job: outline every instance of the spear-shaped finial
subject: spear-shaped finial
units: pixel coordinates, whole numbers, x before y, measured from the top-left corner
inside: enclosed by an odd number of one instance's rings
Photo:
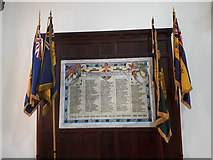
[[[152,52],[154,55],[154,17],[152,17],[152,28],[151,32],[152,36]]]
[[[40,9],[39,12],[39,26],[40,24],[40,18],[41,20],[40,15]]]
[[[175,10],[173,6],[173,15],[175,15]]]
[[[154,17],[152,17],[152,26],[154,26]]]
[[[50,9],[50,17],[52,17],[52,11]]]

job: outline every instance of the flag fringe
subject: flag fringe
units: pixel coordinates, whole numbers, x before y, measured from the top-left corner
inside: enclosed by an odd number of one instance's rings
[[[164,139],[166,143],[168,143],[172,135],[171,128],[168,135],[166,136],[158,126],[158,131],[160,134]]]

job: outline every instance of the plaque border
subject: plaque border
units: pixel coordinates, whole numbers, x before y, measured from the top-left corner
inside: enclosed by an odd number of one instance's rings
[[[88,59],[68,60],[61,60],[60,84],[60,93],[59,114],[59,129],[81,128],[111,128],[115,127],[115,128],[140,127],[155,127],[156,113],[155,104],[154,87],[152,86],[153,74],[153,64],[152,57],[139,57],[137,58],[128,58],[100,59]],[[121,122],[115,123],[117,122],[92,123],[87,123],[89,124],[83,123],[76,123],[78,124],[72,123],[73,124],[68,123],[64,123],[64,118],[65,114],[64,109],[65,103],[64,98],[65,100],[65,83],[64,79],[65,75],[65,64],[70,63],[107,63],[105,62],[114,63],[119,62],[119,63],[140,62],[148,62],[149,64],[149,81],[150,101],[152,117],[152,121],[150,122]]]

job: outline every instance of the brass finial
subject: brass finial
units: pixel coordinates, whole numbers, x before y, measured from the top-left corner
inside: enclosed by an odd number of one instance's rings
[[[175,14],[175,10],[173,6],[173,14]]]
[[[152,26],[154,26],[154,17],[152,17]]]
[[[52,17],[52,11],[50,9],[50,17]]]
[[[40,18],[41,20],[40,15],[40,9],[39,12],[39,26],[40,24]]]

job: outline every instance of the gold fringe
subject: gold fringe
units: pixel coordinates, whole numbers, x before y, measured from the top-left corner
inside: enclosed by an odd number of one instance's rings
[[[168,111],[168,113],[158,112],[158,114],[160,117],[161,118],[157,119],[155,123],[156,127],[160,124],[164,122],[170,118],[169,113]]]
[[[174,69],[173,69],[175,85],[175,100],[178,100],[178,96],[177,92],[178,88],[180,89],[181,93],[181,101],[184,105],[190,109],[191,109],[191,107],[187,102],[183,100],[185,94],[190,92],[192,90],[192,86],[191,86],[187,89],[184,91],[182,91],[182,88],[180,84],[175,78],[175,71],[174,61],[174,57],[176,57],[176,53],[175,42],[175,24],[177,20],[176,15],[174,9],[173,11],[174,20],[173,23],[173,67]]]
[[[183,93],[181,96],[181,101],[184,105],[190,109],[191,109],[191,107],[187,102],[183,100],[184,96],[186,93]],[[192,90],[192,87],[191,88]],[[187,93],[188,93],[188,92],[187,91]]]
[[[185,89],[186,90],[181,92],[185,94],[186,93],[188,93],[193,89],[191,85],[189,88]]]
[[[159,116],[166,119],[169,119],[169,113],[167,109],[167,113],[161,112],[159,112]]]
[[[42,102],[40,101],[31,113],[29,113],[26,111],[26,107],[27,109],[28,105],[31,105],[28,103],[26,104],[24,108],[24,113],[30,117],[36,110],[40,104]]]
[[[51,98],[51,90],[56,84],[55,76],[55,72],[54,67],[56,65],[55,54],[54,42],[52,42],[52,33],[53,35],[52,28],[52,18],[49,17],[47,24],[47,25],[49,28],[49,42],[50,48],[51,64],[51,68],[52,72],[53,82],[45,84],[39,85],[38,89],[39,91],[39,95],[46,100],[47,100],[47,102],[43,107],[42,114],[45,115],[46,115],[49,110],[51,107],[51,106],[53,99],[55,99],[57,94],[57,90]],[[47,30],[46,32],[44,46],[44,52],[42,60],[42,65],[41,69],[43,67],[44,57],[46,44],[47,36]],[[53,64],[54,62],[54,65]],[[41,72],[40,73],[41,75]]]
[[[171,128],[167,137],[166,135],[165,135],[159,127],[158,126],[158,131],[160,134],[164,139],[166,143],[168,143],[172,135]]]
[[[188,89],[185,90],[187,91],[181,92],[181,101],[187,108],[191,109],[191,107],[187,102],[183,100],[185,94],[188,93],[193,89],[191,85]],[[179,89],[180,87],[180,92],[182,90],[180,84],[177,80],[175,80],[175,84]]]
[[[169,119],[164,118],[160,118],[156,120],[155,125],[157,128],[158,126],[159,125],[163,123]]]
[[[159,84],[160,82],[163,90],[163,96],[165,97],[165,101],[167,99],[167,95],[165,81],[164,75],[163,68],[159,68],[160,52],[158,49],[157,38],[157,32],[155,29],[155,34],[154,32],[154,25],[152,25],[152,53],[153,52],[154,54],[153,50],[155,46],[156,53],[154,63],[154,75],[156,83],[157,105],[157,116],[161,117],[155,121],[155,123],[161,136],[165,139],[166,143],[168,143],[171,136],[172,136],[171,127],[170,130],[168,137],[164,134],[158,126],[159,125],[163,123],[169,119],[169,113],[167,108],[167,113],[161,112],[159,112],[160,94],[160,88]],[[154,37],[153,33],[156,36]],[[158,70],[160,69],[161,71]]]
[[[31,67],[29,79],[27,91],[27,93],[26,93],[28,97],[29,101],[24,107],[24,113],[28,115],[29,116],[31,116],[33,113],[37,108],[33,110],[30,114],[27,112],[26,113],[26,108],[29,104],[30,105],[34,106],[35,102],[40,100],[39,97],[40,96],[36,94],[36,96],[31,94],[32,80],[32,76],[33,60],[33,56],[32,58]],[[35,42],[36,45],[36,41],[38,37],[38,32],[40,25],[38,25],[36,31],[36,37],[35,35],[34,39],[33,46]],[[35,54],[34,52],[33,55]],[[35,45],[34,47],[36,47]]]
[[[42,92],[39,93],[41,97],[45,99],[46,100],[51,104],[51,94],[50,96],[51,92],[50,94],[51,91],[50,88],[49,90],[45,90],[48,91],[50,93],[48,96],[46,93]]]
[[[51,82],[52,83],[48,83],[40,85],[38,89],[40,92],[45,90],[53,88],[53,83]]]
[[[182,100],[181,101],[187,108],[191,109],[191,107],[186,101]]]
[[[30,94],[30,98],[36,100],[38,100],[39,102],[40,99],[38,94],[36,94],[36,96],[32,94]]]

